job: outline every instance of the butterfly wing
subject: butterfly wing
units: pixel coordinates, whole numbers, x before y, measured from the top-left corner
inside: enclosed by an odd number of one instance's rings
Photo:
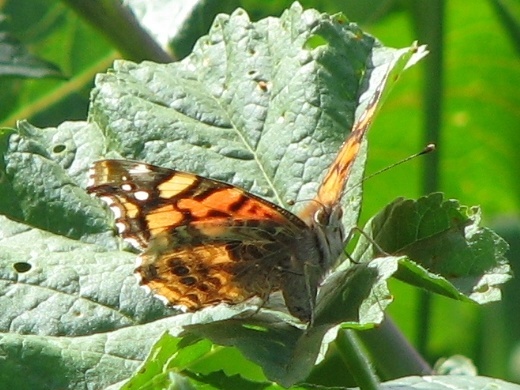
[[[256,295],[265,297],[271,292],[268,283],[257,283],[253,285],[247,282],[252,280],[252,275],[256,275],[255,280],[259,280],[259,271],[267,268],[260,268],[258,262],[254,259],[236,258],[231,244],[218,243],[194,246],[185,246],[155,253],[151,251],[145,251],[139,256],[136,274],[140,277],[141,285],[148,287],[167,304],[184,307],[190,310],[196,310],[203,307],[224,302],[234,304],[242,302]],[[273,284],[278,284],[274,267],[269,274],[265,275],[264,282],[273,280]]]
[[[316,198],[317,202],[323,205],[330,207],[339,203],[340,199],[356,158],[358,156],[362,141],[371,124],[379,102],[381,91],[378,89],[367,106],[366,109],[355,123],[349,136],[341,148],[333,163],[332,163],[319,188]]]
[[[383,87],[386,82],[386,77],[376,90],[365,110],[360,117],[354,124],[351,132],[338,153],[334,161],[329,168],[318,190],[314,200],[298,213],[298,217],[306,223],[313,231],[316,236],[322,257],[322,266],[324,270],[329,269],[342,253],[344,245],[345,236],[341,219],[342,211],[340,200],[365,135],[371,124],[379,103]]]
[[[309,229],[302,221],[289,212],[246,191],[228,184],[187,173],[142,163],[123,160],[102,160],[95,163],[90,174],[90,181],[87,190],[105,200],[114,213],[116,225],[122,237],[142,251],[136,272],[141,279],[141,284],[149,288],[172,305],[181,305],[192,310],[220,302],[239,303],[256,294],[264,298],[271,292],[280,288],[280,277],[284,269],[292,268],[291,253],[296,251],[296,240]]]

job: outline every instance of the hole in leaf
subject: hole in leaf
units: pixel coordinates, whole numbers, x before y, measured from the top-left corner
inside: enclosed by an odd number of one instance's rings
[[[26,262],[18,262],[13,265],[13,266],[15,270],[19,273],[25,273],[29,271],[32,267],[32,265]]]
[[[66,146],[62,144],[61,144],[54,146],[53,151],[53,153],[57,153],[56,154],[63,152],[66,148]]]
[[[328,44],[328,42],[323,36],[319,35],[312,35],[305,43],[304,47],[307,49],[311,50],[321,46],[324,46]]]

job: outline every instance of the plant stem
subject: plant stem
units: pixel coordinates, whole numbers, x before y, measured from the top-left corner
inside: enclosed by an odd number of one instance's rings
[[[107,37],[122,54],[124,58],[139,62],[145,60],[150,60],[162,63],[168,63],[174,60],[171,56],[162,49],[141,25],[130,9],[118,0],[85,1],[75,0],[61,0],[66,4],[85,20],[97,29],[101,33]]]
[[[370,330],[357,332],[359,339],[370,353],[372,358],[371,360],[384,380],[388,380],[406,376],[417,375],[425,375],[432,374],[433,370],[422,357],[405,338],[395,325],[391,319],[387,316],[383,322],[376,328]]]
[[[371,366],[370,362],[362,351],[361,347],[355,333],[351,330],[346,330],[340,329],[336,341],[338,345],[338,350],[342,358],[361,390],[377,390],[379,387],[379,381]]]

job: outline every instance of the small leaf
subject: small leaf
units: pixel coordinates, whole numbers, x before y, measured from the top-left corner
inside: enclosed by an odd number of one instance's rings
[[[323,337],[328,330],[327,326],[315,327],[305,330],[299,329],[264,314],[260,313],[249,319],[238,320],[234,319],[200,325],[194,325],[186,327],[186,331],[197,336],[208,338],[217,344],[237,348],[250,361],[261,366],[266,377],[275,382],[287,387],[305,379],[314,365],[323,342]]]
[[[384,252],[399,255],[406,255],[409,259],[401,261],[396,277],[406,282],[452,298],[476,302],[481,304],[500,299],[499,286],[511,278],[511,271],[504,254],[508,247],[504,240],[488,229],[480,227],[480,211],[476,208],[467,208],[452,200],[443,200],[442,194],[432,194],[416,201],[399,199],[388,206],[368,222],[363,230]],[[379,251],[362,235],[352,257],[361,261],[368,261]]]
[[[247,360],[234,348],[214,346],[209,340],[203,339],[184,338],[174,337],[166,333],[153,346],[147,359],[136,373],[122,388],[123,390],[150,388],[165,388],[181,383],[189,388],[203,384],[212,385],[216,388],[259,388],[259,383],[268,383],[262,374],[260,368]],[[254,375],[248,375],[252,370]],[[223,387],[224,382],[229,385]]]
[[[132,378],[128,381],[120,388],[128,390],[132,389],[159,388],[169,388],[165,383],[167,382],[183,388],[188,385],[188,380],[179,375],[174,371],[167,371],[171,364],[170,362],[181,349],[179,345],[182,339],[173,337],[166,332],[152,347],[148,356],[144,363]]]

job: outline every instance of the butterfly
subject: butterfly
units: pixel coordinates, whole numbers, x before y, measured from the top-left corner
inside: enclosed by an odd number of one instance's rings
[[[312,321],[318,286],[326,273],[342,253],[345,239],[340,200],[363,138],[371,123],[381,92],[380,86],[357,121],[319,187],[316,196],[296,215],[279,206],[236,186],[189,173],[129,160],[101,160],[94,163],[91,169],[87,191],[105,201],[113,212],[119,234],[140,251],[135,271],[142,286],[147,287],[168,304],[192,311],[221,303],[238,304],[256,296],[264,300],[274,291],[281,291],[288,311],[303,322]]]

